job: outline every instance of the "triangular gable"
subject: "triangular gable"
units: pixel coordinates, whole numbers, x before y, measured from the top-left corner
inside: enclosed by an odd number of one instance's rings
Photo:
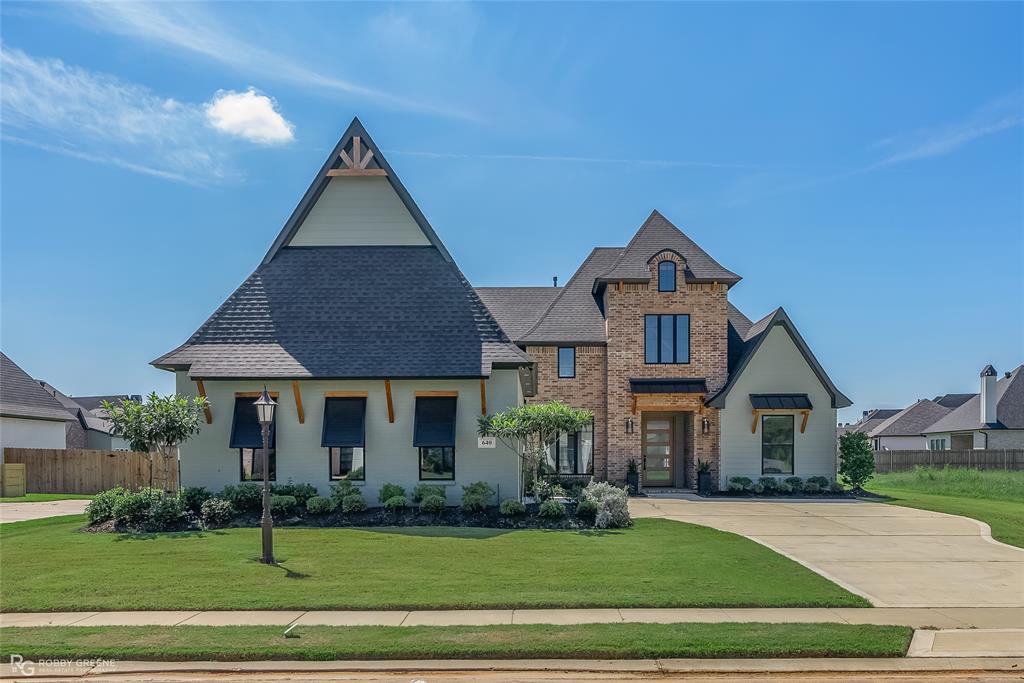
[[[851,401],[837,389],[815,357],[785,311],[781,307],[752,326],[746,340],[742,353],[725,386],[705,403],[710,407],[724,408],[727,396],[774,327],[778,325],[784,328],[804,358],[831,398],[831,408],[844,408],[853,405]]]
[[[281,249],[290,245],[313,246],[319,243],[332,244],[434,245],[449,263],[451,256],[358,118],[354,118],[305,193],[264,258],[263,263],[269,263]],[[359,192],[369,207],[385,216],[380,241],[372,240],[373,225],[364,228],[364,233],[344,241],[332,241],[327,233],[332,215],[339,223],[337,230],[346,230],[349,216],[344,211],[354,194]],[[297,238],[307,220],[311,221],[310,232]],[[408,223],[401,213],[401,208],[407,212]]]

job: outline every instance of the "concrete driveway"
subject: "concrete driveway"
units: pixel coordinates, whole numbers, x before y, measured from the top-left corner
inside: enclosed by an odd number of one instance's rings
[[[885,504],[845,500],[822,501],[701,499],[694,496],[681,498],[632,498],[629,506],[634,517],[658,517],[702,525],[743,535],[791,558],[881,607],[1024,607],[1024,550],[993,541],[987,525],[967,518]]]
[[[83,499],[75,499],[73,500],[66,500],[30,503],[0,503],[0,523],[14,522],[66,515],[80,514],[84,512],[90,501]]]

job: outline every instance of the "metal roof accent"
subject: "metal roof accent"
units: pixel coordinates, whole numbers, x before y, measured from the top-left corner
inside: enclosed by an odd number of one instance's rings
[[[635,394],[676,393],[707,393],[707,387],[705,378],[629,378],[631,392]]]
[[[813,408],[810,400],[808,394],[750,394],[749,397],[752,408],[759,410],[809,410]]]

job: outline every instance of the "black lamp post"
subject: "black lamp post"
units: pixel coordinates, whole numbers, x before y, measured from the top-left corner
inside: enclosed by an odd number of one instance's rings
[[[266,564],[274,564],[272,532],[272,520],[270,509],[269,460],[269,431],[273,420],[276,403],[264,388],[263,392],[255,402],[262,433],[263,448],[262,453],[263,485],[262,538],[262,562]]]

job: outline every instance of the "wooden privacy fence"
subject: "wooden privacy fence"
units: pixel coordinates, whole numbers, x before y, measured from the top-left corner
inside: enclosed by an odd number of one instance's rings
[[[77,449],[40,449],[4,448],[4,463],[24,463],[26,467],[26,488],[29,493],[63,493],[92,494],[118,486],[130,489],[150,486],[176,491],[178,483],[177,459],[166,460],[158,455],[152,458],[145,452]]]
[[[984,450],[895,450],[874,452],[876,471],[880,473],[911,470],[917,466],[942,468],[946,466],[988,470],[1024,470],[1024,449],[988,449]]]

